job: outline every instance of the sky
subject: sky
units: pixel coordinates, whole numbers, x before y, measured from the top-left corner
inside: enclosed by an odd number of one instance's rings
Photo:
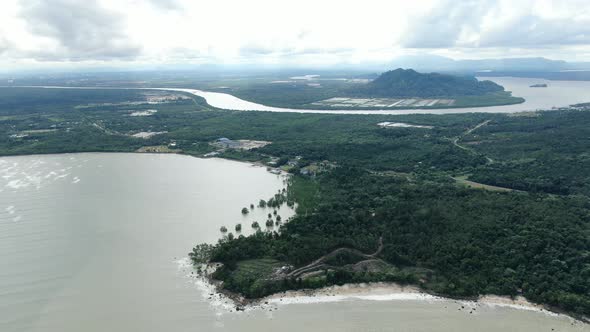
[[[364,1],[300,0],[295,1],[269,0],[0,0],[0,68],[7,69],[46,67],[131,66],[177,64],[268,64],[314,66],[387,62],[398,56],[433,54],[459,59],[471,59],[513,57],[543,57],[573,61],[590,61],[590,1],[586,0],[458,0]]]

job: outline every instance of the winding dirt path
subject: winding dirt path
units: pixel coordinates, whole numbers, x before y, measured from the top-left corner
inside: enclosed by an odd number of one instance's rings
[[[456,137],[452,140],[453,145],[463,150],[468,151],[472,153],[477,153],[477,152],[470,148],[459,144],[459,141],[465,136],[470,134],[476,130],[488,124],[492,120],[486,120],[471,128],[470,128],[464,132],[460,135]],[[494,163],[493,159],[487,156],[483,156],[485,157],[488,164]]]
[[[383,249],[383,241],[381,236],[378,241],[378,247],[376,251],[372,254],[366,254],[357,249],[345,248],[339,248],[317,259],[309,264],[294,270],[289,273],[286,277],[297,277],[305,273],[310,272],[322,268],[326,266],[325,262],[341,253],[348,252],[364,258],[367,260],[371,260],[376,258],[380,254]]]

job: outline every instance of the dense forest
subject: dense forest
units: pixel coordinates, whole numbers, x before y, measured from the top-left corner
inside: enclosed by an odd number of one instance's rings
[[[206,246],[207,258],[225,264],[216,275],[226,289],[257,297],[283,289],[319,287],[336,283],[367,281],[391,281],[414,284],[441,295],[468,297],[483,294],[525,295],[530,300],[551,305],[578,314],[589,314],[590,246],[590,159],[588,155],[590,112],[574,110],[524,113],[515,115],[489,114],[423,115],[365,115],[299,114],[225,111],[213,108],[197,97],[161,91],[167,102],[151,104],[142,90],[0,89],[0,155],[67,152],[116,151],[132,152],[151,147],[163,147],[161,151],[202,156],[217,149],[209,143],[221,138],[270,141],[269,145],[256,149],[218,151],[221,157],[266,163],[275,157],[284,162],[299,156],[298,165],[288,170],[294,174],[287,197],[299,203],[298,216],[271,232],[262,232],[247,238],[224,239],[218,244]],[[335,167],[309,177],[298,171],[308,165],[326,161]],[[383,128],[377,124],[386,121],[424,126]],[[459,179],[466,179],[482,184],[482,189],[470,189]],[[160,132],[148,138],[133,137],[138,132]],[[131,116],[135,111],[157,110],[148,116]],[[283,267],[289,267],[282,277],[268,277]],[[486,190],[485,184],[503,187],[505,191]],[[323,258],[320,265],[312,263]]]
[[[466,145],[490,157],[494,162],[476,168],[469,177],[474,181],[531,192],[540,192],[562,195],[582,194],[590,197],[590,154],[588,150],[590,143],[590,129],[587,124],[590,119],[587,111],[554,111],[548,112],[524,114],[517,116],[498,117],[462,140]]]
[[[482,294],[523,295],[532,301],[550,304],[573,312],[589,314],[590,310],[590,243],[589,230],[590,202],[585,198],[568,197],[560,199],[539,195],[501,193],[461,188],[449,183],[435,183],[426,179],[376,175],[353,168],[342,167],[329,174],[316,179],[318,191],[313,213],[300,214],[282,227],[280,233],[262,234],[220,242],[213,250],[211,260],[226,264],[217,276],[226,282],[225,287],[252,297],[259,297],[278,290],[365,281],[393,281],[418,284],[425,289],[440,294],[464,297]],[[274,259],[283,265],[301,266],[340,247],[355,248],[364,252],[375,252],[380,237],[384,246],[379,256],[387,265],[357,270],[351,257],[340,257],[340,261],[333,262],[318,275],[298,281],[274,279],[268,275],[251,278],[240,273],[240,261],[258,259]]]

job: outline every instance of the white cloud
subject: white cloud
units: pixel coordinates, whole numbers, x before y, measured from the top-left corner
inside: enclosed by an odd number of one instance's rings
[[[440,0],[389,1],[383,0],[348,1],[322,0],[302,0],[289,2],[270,0],[83,0],[3,0],[0,6],[0,62],[12,64],[37,62],[65,63],[76,61],[95,64],[104,62],[159,63],[301,63],[322,64],[345,62],[384,61],[396,55],[411,53],[434,53],[466,58],[498,55],[513,56],[528,54],[566,58],[587,57],[590,53],[590,2],[577,0],[560,1],[540,0],[464,0],[460,1]]]
[[[573,45],[588,45],[590,41],[590,2],[577,0],[563,1],[521,0],[517,1],[499,0],[468,0],[459,2],[448,0],[440,2],[427,13],[416,17],[406,37],[402,40],[402,44],[407,47],[420,48],[450,48],[454,47],[471,48],[491,48],[506,47],[531,48],[535,49]]]
[[[132,58],[138,55],[140,51],[140,47],[132,42],[123,32],[125,28],[125,17],[102,6],[96,0],[86,0],[82,2],[77,0],[54,0],[50,1],[38,0],[22,0],[21,5],[20,15],[25,22],[29,30],[32,34],[48,41],[51,46],[31,52],[32,57],[47,60],[69,60],[73,61],[121,58]]]

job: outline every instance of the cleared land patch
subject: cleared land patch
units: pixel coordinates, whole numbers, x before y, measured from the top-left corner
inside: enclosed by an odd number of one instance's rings
[[[246,150],[250,150],[260,148],[272,143],[267,141],[245,140],[233,140],[226,138],[220,138],[215,141],[209,144],[220,149],[227,149]]]
[[[513,189],[484,184],[467,180],[467,176],[461,176],[457,177],[454,177],[458,184],[464,185],[470,188],[478,189],[482,189],[491,191],[508,192],[514,191]]]
[[[178,149],[172,149],[168,146],[164,145],[160,145],[156,146],[144,146],[135,151],[141,153],[177,153],[181,151]]]
[[[157,135],[163,134],[168,132],[165,131],[159,132],[148,132],[142,131],[144,132],[139,132],[132,135],[130,136],[137,138],[147,139]]]
[[[377,124],[379,127],[386,128],[415,128],[430,129],[434,128],[433,126],[421,125],[415,125],[406,123],[394,122],[382,122]]]
[[[411,98],[357,98],[335,97],[311,103],[310,105],[325,107],[342,107],[381,108],[414,107],[452,107],[455,103],[455,99],[433,99]]]

